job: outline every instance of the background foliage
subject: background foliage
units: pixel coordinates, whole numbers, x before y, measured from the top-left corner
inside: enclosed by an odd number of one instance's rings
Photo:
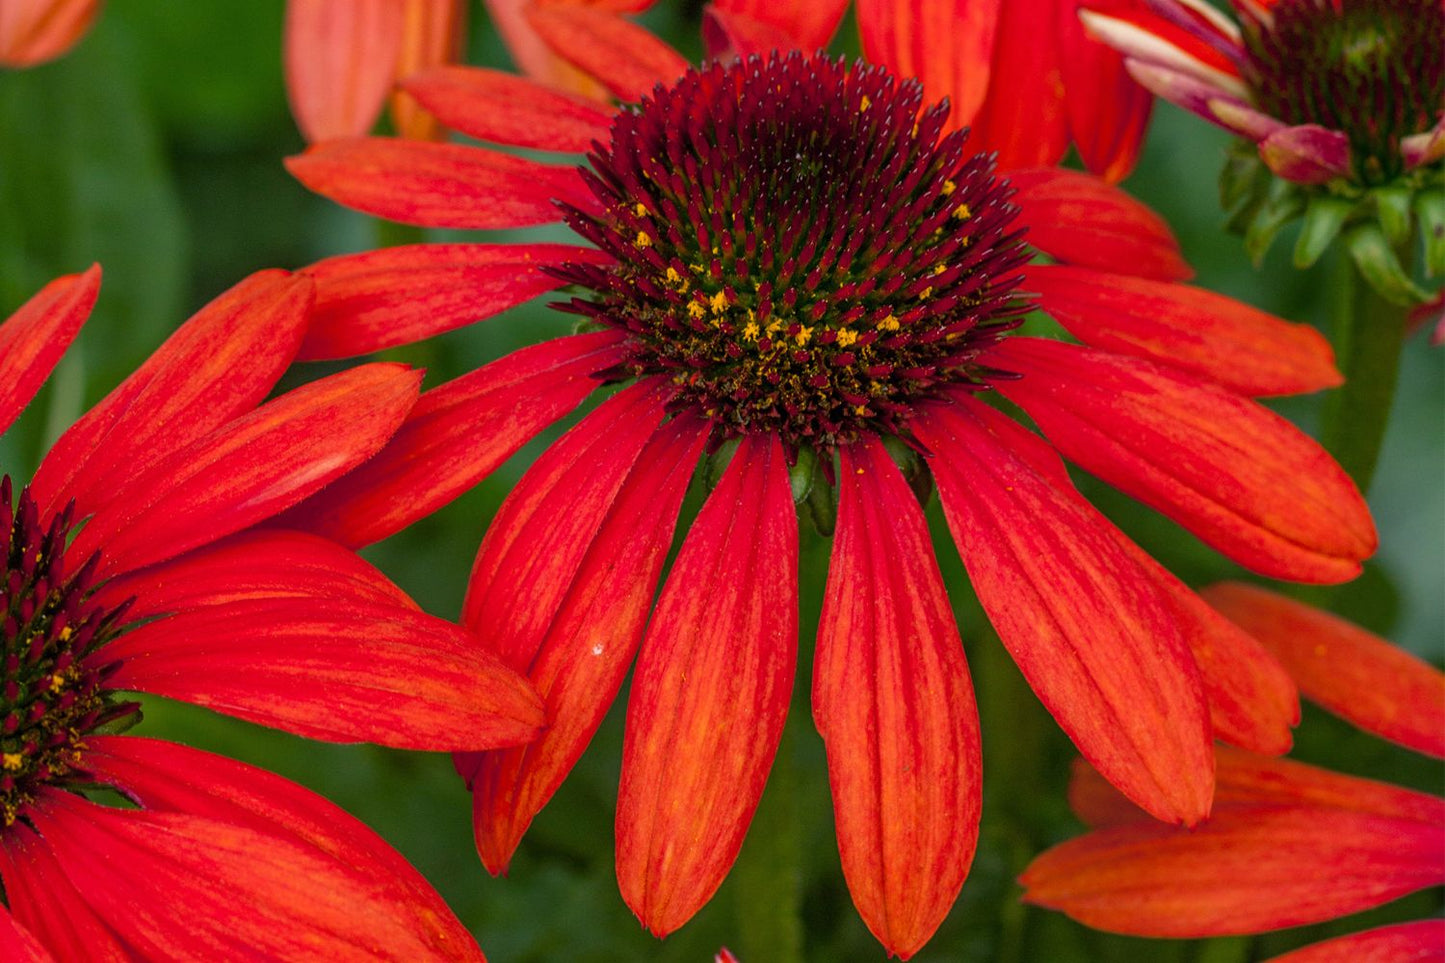
[[[0,318],[50,278],[101,261],[106,273],[99,305],[79,344],[0,450],[0,469],[26,478],[51,438],[134,367],[187,315],[246,274],[394,241],[407,235],[308,194],[284,172],[279,159],[303,148],[286,108],[279,62],[283,0],[131,0],[110,4],[95,30],[69,57],[33,71],[0,74]],[[809,646],[818,615],[829,544],[805,529],[802,570],[804,659],[785,743],[739,865],[711,904],[683,930],[661,944],[644,933],[618,897],[612,871],[612,820],[623,719],[615,709],[572,777],[532,827],[506,880],[488,877],[471,848],[468,797],[446,757],[314,744],[159,700],[146,700],[144,731],[219,751],[271,768],[325,793],[376,828],[422,868],[496,961],[703,960],[726,943],[746,961],[881,959],[883,955],[853,911],[838,870],[822,751],[806,704]],[[1425,893],[1350,921],[1259,938],[1154,944],[1093,933],[1056,915],[1021,907],[1013,878],[1035,851],[1078,831],[1062,798],[1072,751],[990,633],[940,523],[935,499],[930,515],[978,689],[985,739],[985,811],[980,851],[959,903],[919,960],[1168,960],[1222,963],[1260,959],[1326,935],[1439,912],[1439,893]],[[1320,594],[1330,606],[1439,663],[1445,630],[1445,355],[1417,336],[1408,344],[1396,409],[1371,500],[1383,538],[1382,552],[1356,583]],[[1303,274],[1289,268],[1286,236],[1257,271],[1222,225],[1214,184],[1226,137],[1162,104],[1139,170],[1126,185],[1169,219],[1204,284],[1293,319],[1328,327],[1333,291],[1328,263]],[[483,485],[430,519],[368,552],[432,613],[457,616],[470,563],[488,517],[556,430],[523,450]],[[537,302],[496,320],[387,356],[428,368],[428,385],[449,379],[528,342],[566,330],[569,322]],[[1340,769],[1440,791],[1440,769],[1307,708],[1296,755]],[[1193,585],[1241,575],[1233,566],[1157,515],[1081,475],[1078,483],[1120,525]],[[697,7],[664,1],[648,22],[688,54],[697,54]],[[506,66],[506,55],[479,9],[474,9],[470,62]],[[1279,406],[1309,430],[1319,417],[1319,397]]]

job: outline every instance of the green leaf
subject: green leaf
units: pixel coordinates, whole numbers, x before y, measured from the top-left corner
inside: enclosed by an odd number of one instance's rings
[[[1293,253],[1293,263],[1296,268],[1304,269],[1313,265],[1336,237],[1355,206],[1354,202],[1327,195],[1322,195],[1312,198],[1305,212],[1302,228]]]
[[[1429,300],[1429,295],[1415,284],[1401,264],[1383,231],[1377,225],[1365,224],[1354,229],[1346,236],[1346,244],[1352,260],[1360,274],[1382,298],[1394,305],[1408,307]]]
[[[1408,188],[1391,186],[1378,188],[1371,192],[1375,202],[1378,220],[1387,240],[1392,246],[1398,247],[1406,243],[1411,235],[1411,218],[1410,213],[1412,192]]]

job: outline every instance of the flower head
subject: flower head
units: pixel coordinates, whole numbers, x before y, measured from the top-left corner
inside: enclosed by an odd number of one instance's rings
[[[984,607],[1041,698],[1083,750],[1132,798],[1167,820],[1195,823],[1210,805],[1211,730],[1265,751],[1284,751],[1297,707],[1291,684],[1273,660],[1132,545],[1076,493],[1054,447],[980,399],[998,392],[1026,410],[1066,455],[1185,522],[1224,552],[1279,576],[1328,581],[1352,577],[1374,537],[1360,496],[1317,446],[1241,394],[1312,390],[1338,378],[1319,335],[1177,282],[1189,272],[1159,219],[1096,178],[1035,170],[1003,183],[911,81],[877,67],[785,52],[695,67],[622,18],[547,8],[533,22],[626,105],[580,100],[492,71],[451,68],[407,80],[406,88],[446,123],[485,141],[591,154],[582,168],[547,165],[483,147],[355,140],[317,146],[290,166],[307,185],[356,207],[422,224],[499,228],[564,219],[587,244],[424,245],[332,259],[312,267],[320,300],[304,354],[339,357],[428,336],[567,284],[584,332],[523,350],[428,394],[377,461],[288,514],[288,521],[357,546],[384,537],[454,497],[597,388],[620,386],[533,465],[492,522],[474,566],[462,620],[543,691],[551,728],[528,749],[463,756],[482,861],[498,872],[591,738],[640,648],[630,699],[617,820],[618,876],[625,899],[656,934],[676,930],[713,894],[737,854],[782,733],[797,659],[797,503],[836,536],[818,639],[811,705],[827,747],[843,870],[863,918],[889,951],[908,956],[927,941],[958,893],[973,853],[980,805],[978,724],[962,648],[913,483],[935,487]],[[652,605],[684,495],[700,460],[717,480]],[[1096,348],[1010,334],[1035,302]],[[1063,264],[1026,264],[1040,250]]]
[[[0,9],[0,67],[22,68],[34,66],[64,55],[85,33],[101,8],[101,0],[8,0]]]
[[[257,526],[355,467],[382,446],[414,404],[419,376],[397,365],[369,365],[306,385],[261,404],[298,347],[312,298],[310,281],[267,271],[248,279],[198,313],[132,376],[59,438],[28,486],[0,479],[0,868],[8,908],[0,916],[0,945],[38,947],[57,958],[295,956],[370,958],[380,948],[401,958],[480,958],[470,936],[415,870],[361,824],[315,795],[263,771],[182,746],[122,733],[141,719],[133,693],[160,694],[316,738],[446,750],[518,744],[538,731],[542,710],[533,691],[451,625],[421,614],[407,597],[355,555],[312,535]],[[97,296],[99,268],[51,283],[0,327],[0,427],[9,429],[76,335]]]

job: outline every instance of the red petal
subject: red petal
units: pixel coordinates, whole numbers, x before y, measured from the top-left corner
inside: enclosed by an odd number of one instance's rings
[[[0,434],[9,428],[35,395],[76,336],[92,309],[99,292],[101,273],[100,265],[94,265],[82,274],[67,275],[50,282],[0,325]]]
[[[534,0],[486,0],[487,11],[518,68],[528,76],[551,87],[576,93],[600,102],[607,101],[606,93],[597,80],[573,67],[555,54],[537,34],[528,21],[527,12]],[[571,5],[583,4],[598,9],[619,12],[638,12],[652,6],[655,0],[566,0]]]
[[[1211,733],[1197,668],[1181,634],[1169,597],[1121,544],[1113,527],[1073,490],[1057,457],[1035,436],[991,408],[965,397],[955,403],[934,405],[912,423],[918,437],[934,454],[931,466],[949,525],[981,602],[999,636],[1046,707],[1088,759],[1131,799],[1162,820],[1192,824],[1207,815],[1213,786]]]
[[[199,605],[140,626],[104,647],[93,659],[99,664],[125,660],[107,683],[113,687],[164,695],[312,738],[338,742],[368,741],[397,747],[445,751],[485,749],[528,742],[544,723],[541,703],[528,684],[479,647],[472,636],[456,625],[404,606],[292,593]]]
[[[1145,205],[1102,180],[1082,173],[1050,169],[1008,171],[1008,180],[1019,190],[1011,201],[1022,210],[1017,224],[1028,227],[1027,242],[1037,249],[1063,263],[1166,281],[1188,280],[1193,274],[1167,224]]]
[[[1251,933],[1323,921],[1379,905],[1419,889],[1445,882],[1445,827],[1367,814],[1300,806],[1231,808],[1189,832],[1147,821],[1095,831],[1044,852],[1021,876],[1027,902],[1054,908],[1093,928],[1144,936],[1186,938]]]
[[[1437,963],[1445,958],[1445,920],[1431,919],[1378,928],[1317,943],[1272,959],[1267,963]]]
[[[408,141],[386,138],[358,138],[325,142],[285,161],[288,170],[308,188],[346,206],[395,221],[429,227],[474,228],[514,228],[560,221],[556,199],[590,211],[597,203],[574,168],[548,165],[482,148],[464,145]]]
[[[101,0],[7,0],[0,8],[0,67],[19,68],[31,67],[64,54],[82,37],[101,8]]]
[[[708,58],[717,60],[758,56],[766,58],[774,51],[786,51],[794,48],[795,43],[783,27],[740,11],[720,8],[717,3],[705,6],[702,32]],[[742,4],[727,4],[736,7]]]
[[[556,288],[561,282],[543,273],[543,269],[567,262],[606,263],[612,259],[593,248],[554,244],[516,245],[464,244],[431,244],[388,248],[326,259],[302,272],[316,281],[317,301],[297,360],[320,360],[350,357],[418,341],[490,317]]]
[[[1130,77],[1120,53],[1089,36],[1079,18],[1076,3],[1065,3],[1060,9],[1059,37],[1061,65],[1069,130],[1086,168],[1112,183],[1124,179],[1134,167],[1153,104],[1153,95]]]
[[[1003,0],[903,0],[859,0],[857,7],[858,24],[865,58],[886,65],[896,74],[917,78],[923,85],[925,103],[932,104],[946,97],[952,102],[948,129],[959,129],[972,123],[988,91],[998,25],[1005,16]]]
[[[55,959],[34,936],[17,922],[8,910],[0,907],[0,957],[12,963],[55,963]]]
[[[1024,286],[1039,295],[1040,306],[1086,344],[1122,353],[1141,356],[1213,380],[1240,393],[1254,396],[1294,394],[1338,386],[1342,382],[1329,341],[1310,325],[1291,323],[1228,297],[1190,286],[1063,266],[1029,265]]]
[[[977,151],[998,151],[998,166],[1003,172],[1032,166],[1056,164],[1068,148],[1068,131],[1060,60],[1061,54],[1055,28],[1062,6],[1072,5],[1072,0],[1008,0],[999,7],[997,34],[988,86],[990,93],[975,116],[970,147]]]
[[[820,624],[813,685],[814,718],[826,746],[840,854],[848,888],[867,926],[889,953],[908,958],[928,941],[956,900],[976,849],[981,803],[981,761],[977,714],[963,649],[934,556],[924,516],[906,482],[877,439],[841,449],[839,517]]]
[[[157,462],[257,404],[266,396],[294,357],[313,298],[311,281],[267,270],[247,278],[203,308],[184,324],[136,371],[63,434],[43,461],[31,487],[43,516],[56,512],[70,499],[76,499],[79,518],[109,502],[120,482],[135,477]]]
[[[475,835],[482,861],[492,873],[502,872],[533,817],[545,805],[580,756],[615,697],[639,643],[686,489],[708,433],[705,422],[682,416],[662,425],[644,449],[575,571],[554,618],[528,673],[547,705],[549,727],[542,737],[525,748],[483,755],[473,785]]]
[[[1209,603],[1256,638],[1281,660],[1305,696],[1367,731],[1434,757],[1445,757],[1445,673],[1383,639],[1333,615],[1265,590],[1239,583],[1221,583],[1201,592]]]
[[[677,930],[710,899],[736,859],[781,738],[791,692],[797,652],[797,523],[782,446],[775,435],[748,435],[691,528],[664,587],[633,675],[617,809],[617,874],[623,898],[652,933],[660,937]]]
[[[624,353],[619,335],[611,331],[560,338],[522,349],[476,371],[423,394],[399,430],[377,456],[276,519],[274,524],[313,531],[352,547],[360,547],[389,536],[445,505],[480,481],[546,426],[564,416],[598,386],[593,374],[621,363]]]
[[[360,869],[297,840],[197,816],[106,808],[74,797],[33,813],[32,820],[60,862],[68,868],[82,898],[143,957],[158,959],[282,959],[375,960],[379,953],[398,959],[434,958],[434,934],[415,931],[415,911],[389,881],[376,878],[375,868]]]
[[[534,6],[526,9],[527,22],[556,54],[598,80],[621,101],[634,102],[658,84],[670,85],[682,76],[689,66],[686,60],[664,42],[646,30],[610,12],[572,5]]]
[[[98,572],[102,577],[142,567],[248,527],[300,501],[377,452],[398,427],[416,400],[420,374],[397,364],[372,364],[344,371],[293,390],[157,462],[149,470],[117,486],[109,502],[92,517],[69,548],[71,557],[82,560],[103,549]]]
[[[410,0],[404,6],[406,18],[402,48],[395,70],[396,77],[402,78],[461,59],[467,40],[468,0]],[[415,140],[443,140],[446,136],[437,119],[426,111],[409,95],[396,90],[390,98],[389,109],[393,127],[400,137]]]
[[[1270,577],[1325,583],[1345,581],[1360,573],[1360,561],[1374,552],[1377,540],[1368,508],[1351,479],[1321,447],[1280,416],[1239,395],[1208,382],[1138,359],[1041,339],[1015,337],[990,348],[988,363],[1024,376],[997,384],[1002,395],[1024,408],[1063,455],[1100,478],[1180,522],[1208,544],[1243,565]]]
[[[196,815],[275,836],[288,835],[361,872],[368,872],[374,881],[393,891],[393,908],[405,916],[419,937],[427,941],[431,959],[482,960],[474,940],[436,892],[407,860],[358,820],[320,796],[285,779],[249,765],[176,744],[146,738],[101,736],[88,738],[87,765],[101,781],[118,787],[145,809]]]
[[[405,6],[393,0],[287,0],[284,31],[284,57],[288,97],[297,123],[308,142],[364,135],[371,129],[393,84],[402,46]]]
[[[807,2],[778,3],[771,0],[716,0],[711,6],[710,13],[727,15],[740,14],[749,20],[776,28],[789,41],[785,46],[772,48],[785,52],[792,47],[808,52],[826,47],[835,32],[847,6],[847,0],[811,0]],[[738,52],[744,56],[754,51],[766,57],[769,50]]]
[[[447,66],[407,78],[402,87],[447,126],[475,138],[496,143],[565,152],[587,152],[594,141],[607,142],[613,114],[593,101],[556,91],[508,73],[483,68]]]

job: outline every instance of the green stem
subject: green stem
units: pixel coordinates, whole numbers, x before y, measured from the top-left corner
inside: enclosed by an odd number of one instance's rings
[[[1341,295],[1335,300],[1338,308],[1334,323],[1336,361],[1346,380],[1326,401],[1321,441],[1355,481],[1362,493],[1368,493],[1382,447],[1395,390],[1408,310],[1382,299],[1361,275],[1351,260],[1342,257],[1339,262],[1344,275]]]

